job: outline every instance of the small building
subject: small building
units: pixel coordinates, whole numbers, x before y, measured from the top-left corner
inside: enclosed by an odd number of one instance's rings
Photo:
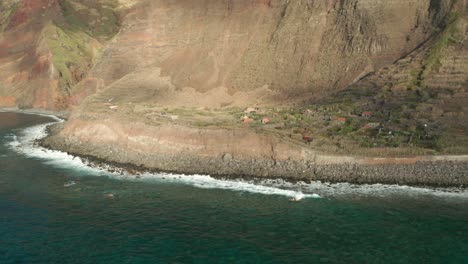
[[[263,118],[262,120],[262,124],[266,124],[270,123],[270,119],[268,118]]]
[[[303,135],[303,140],[308,143],[312,142],[313,140],[311,136],[307,135]]]
[[[245,118],[245,120],[244,118],[242,122],[245,124],[248,124],[254,122],[254,119],[250,118]]]
[[[375,129],[380,127],[382,125],[379,123],[367,123],[365,126],[365,128],[370,129]]]
[[[369,118],[373,116],[373,113],[369,111],[366,111],[362,113],[361,116],[365,118]]]
[[[336,119],[337,121],[337,122],[341,123],[345,123],[346,122],[346,118],[342,117]]]
[[[258,109],[254,107],[249,107],[245,109],[244,112],[245,113],[249,114],[255,112],[257,112]]]

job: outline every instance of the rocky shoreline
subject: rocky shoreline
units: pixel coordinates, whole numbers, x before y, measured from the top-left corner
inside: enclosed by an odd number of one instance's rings
[[[442,157],[381,158],[365,158],[319,155],[315,153],[302,154],[302,158],[297,155],[291,155],[287,158],[277,156],[273,157],[262,155],[244,155],[221,152],[208,155],[196,154],[186,151],[151,151],[147,149],[136,149],[127,143],[123,145],[121,140],[115,138],[115,144],[95,141],[96,137],[86,138],[78,134],[72,135],[65,133],[63,124],[57,124],[49,128],[49,136],[39,142],[42,146],[85,158],[93,164],[107,164],[137,173],[146,171],[188,174],[203,174],[221,178],[235,178],[272,179],[279,178],[294,182],[299,181],[318,181],[334,183],[343,182],[358,184],[394,184],[416,186],[439,187],[459,187],[464,188],[468,186],[468,158],[464,156]],[[176,144],[169,138],[164,138],[166,146]],[[190,144],[195,145],[199,143],[197,139],[186,139]],[[291,150],[286,148],[285,153],[291,154]],[[85,125],[82,129],[91,129]]]

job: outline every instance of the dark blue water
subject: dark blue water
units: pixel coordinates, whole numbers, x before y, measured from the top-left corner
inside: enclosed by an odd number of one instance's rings
[[[7,113],[0,113],[0,263],[298,263],[468,263],[468,198],[464,195],[447,195],[408,191],[387,192],[383,189],[369,193],[350,190],[348,194],[324,193],[322,199],[304,199],[299,202],[292,202],[285,195],[269,195],[212,188],[197,188],[188,184],[159,180],[121,180],[104,172],[100,173],[52,162],[46,158],[31,157],[9,146],[15,134],[21,134],[22,128],[49,121],[46,117]]]

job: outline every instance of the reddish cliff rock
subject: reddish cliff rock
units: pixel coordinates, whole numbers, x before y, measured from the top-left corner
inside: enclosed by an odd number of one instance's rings
[[[438,26],[449,11],[450,1],[441,1],[440,6],[434,6],[433,1],[424,0],[413,2],[404,1],[378,2],[368,0],[330,1],[286,1],[282,0],[262,1],[219,1],[180,0],[176,1],[152,1],[137,5],[123,16],[121,31],[107,47],[91,75],[103,81],[91,88],[88,82],[78,86],[77,93],[107,89],[107,94],[126,100],[124,91],[130,87],[140,87],[134,92],[141,93],[143,99],[169,105],[199,105],[218,106],[231,104],[264,103],[285,103],[312,98],[322,97],[340,89],[369,72],[391,63],[408,53],[431,36],[434,27]]]
[[[72,89],[81,79],[83,74],[91,68],[95,54],[89,50],[100,45],[89,33],[85,33],[76,25],[69,22],[69,16],[64,8],[63,3],[68,1],[48,0],[10,0],[0,2],[0,96],[7,96],[14,99],[14,104],[21,107],[30,108],[62,109],[68,107],[68,98]],[[11,99],[6,103],[0,102],[0,106],[11,106]]]
[[[10,0],[2,2],[0,50],[0,95],[14,96],[18,105],[25,107],[62,108],[70,102],[76,104],[97,90],[107,90],[108,94],[125,100],[142,99],[169,105],[221,106],[252,103],[288,103],[322,97],[341,89],[366,74],[388,64],[405,55],[429,38],[444,21],[451,9],[452,0],[435,1],[425,0],[412,1],[400,0],[391,1],[357,0],[303,0],[297,1],[275,0],[244,0],[234,1],[222,0],[133,1],[47,0]],[[38,65],[40,58],[52,54],[51,63]],[[131,98],[125,98],[125,90],[133,89]],[[102,54],[97,51],[103,45]]]

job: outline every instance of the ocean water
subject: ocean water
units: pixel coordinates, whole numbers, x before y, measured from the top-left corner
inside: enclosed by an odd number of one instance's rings
[[[468,263],[468,191],[456,189],[436,190],[403,186],[330,184],[316,182],[291,184],[283,181],[244,181],[216,179],[203,175],[144,174],[137,178],[126,173],[110,173],[103,169],[88,167],[81,159],[59,152],[42,149],[34,145],[34,140],[43,136],[46,123],[61,121],[52,117],[11,113],[0,113],[0,263],[413,263]]]

